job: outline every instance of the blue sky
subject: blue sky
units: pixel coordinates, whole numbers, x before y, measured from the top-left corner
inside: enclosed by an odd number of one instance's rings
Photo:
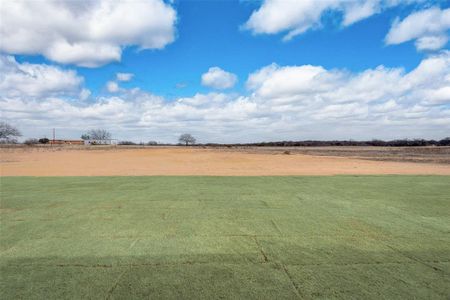
[[[139,97],[159,97],[157,116],[163,112],[168,114],[167,126],[160,126],[165,118],[151,117],[153,111],[148,111],[148,121],[143,107],[133,107],[142,114],[111,125],[110,117],[94,116],[94,121],[86,120],[87,128],[108,127],[118,138],[141,139],[142,134],[154,136],[162,141],[172,141],[180,133],[186,131],[194,132],[204,141],[224,142],[314,138],[320,139],[341,138],[367,139],[372,138],[425,137],[437,138],[444,137],[450,128],[446,119],[450,117],[446,88],[450,83],[444,80],[434,87],[423,82],[421,91],[412,89],[408,74],[416,69],[423,62],[439,58],[434,76],[448,75],[448,21],[450,4],[445,1],[411,1],[396,5],[384,0],[354,1],[354,6],[349,7],[336,0],[334,4],[324,8],[313,4],[300,6],[293,1],[277,4],[277,0],[257,1],[178,1],[172,3],[155,0],[147,0],[159,4],[157,13],[154,6],[148,9],[148,18],[153,18],[152,13],[167,14],[163,45],[156,45],[153,40],[143,47],[142,36],[157,35],[161,25],[144,24],[141,31],[127,34],[126,29],[137,25],[118,22],[106,29],[108,38],[117,30],[125,32],[121,38],[128,42],[121,42],[116,36],[107,40],[107,44],[119,47],[122,51],[118,59],[105,58],[106,62],[97,57],[87,59],[89,43],[85,53],[64,56],[68,51],[54,51],[50,44],[60,42],[51,40],[41,47],[24,45],[23,41],[5,34],[8,27],[21,29],[16,36],[28,30],[30,35],[35,33],[23,24],[35,22],[51,36],[54,32],[70,41],[71,35],[50,22],[43,25],[36,10],[29,20],[3,21],[2,39],[9,44],[1,49],[2,55],[15,59],[10,68],[20,69],[24,65],[53,67],[62,72],[74,72],[74,82],[56,83],[47,90],[32,92],[7,85],[15,77],[14,71],[1,77],[4,88],[2,100],[9,105],[14,101],[21,101],[12,108],[2,108],[2,116],[12,123],[19,123],[27,136],[43,134],[55,125],[68,137],[77,137],[80,133],[79,124],[74,111],[90,110],[119,99],[126,108],[139,102]],[[67,112],[75,114],[64,122],[54,121],[58,117],[38,118],[31,111],[56,98]],[[228,88],[218,88],[212,84],[202,84],[202,77],[211,67],[216,67],[231,75],[238,79]],[[370,100],[350,98],[353,90],[362,95],[375,93],[377,85],[393,78],[405,82],[404,93],[398,93],[389,90]],[[295,89],[303,84],[318,85],[325,84],[320,77],[333,75],[335,81],[331,86],[345,86],[340,99],[333,99],[321,89]],[[249,88],[249,77],[272,64],[276,64],[265,78],[253,88]],[[373,76],[380,79],[361,93],[361,85],[371,80],[363,80],[363,74],[380,66],[386,68]],[[346,17],[369,2],[374,3],[366,16],[346,24]],[[247,116],[229,116],[235,111],[228,108],[243,99],[248,110]],[[265,12],[284,14],[288,9],[293,11],[290,22],[284,22],[283,17],[273,20],[267,18]],[[426,14],[432,14],[433,20],[442,19],[436,26],[423,32],[420,22],[427,22]],[[276,84],[276,79],[293,83],[284,89],[267,91],[267,87]],[[414,110],[425,111],[419,122],[403,117]],[[84,41],[99,43],[95,38],[76,33],[84,52]],[[173,119],[183,109],[193,115],[176,123]],[[134,76],[128,81],[116,81],[116,73],[130,73]],[[220,105],[206,104],[196,98],[219,98]],[[304,25],[308,27],[287,41],[282,38]],[[384,104],[397,110],[395,114],[376,108]],[[228,117],[212,121],[205,115],[212,113]],[[294,121],[303,114],[313,118],[305,123]],[[81,12],[88,15],[98,8],[86,4],[87,9]],[[442,91],[439,96],[422,99],[434,90]],[[316,79],[310,80],[307,65],[319,68],[311,71]],[[108,81],[117,83],[117,90],[107,90]],[[89,96],[80,98],[80,90],[89,91]],[[5,5],[1,12],[4,17],[11,8]],[[308,21],[308,16],[318,12],[319,17]],[[419,49],[418,40],[425,42],[425,49]],[[287,124],[292,124],[292,130],[279,129]],[[315,128],[304,135],[302,127]],[[322,116],[319,112],[328,110],[334,113]],[[416,27],[406,24],[408,18],[412,19]],[[279,96],[289,92],[289,100],[283,99]],[[74,8],[68,6],[67,11],[75,16]],[[394,37],[387,43],[387,36],[391,31]],[[249,135],[242,135],[242,129],[249,129]],[[26,82],[18,82],[25,87],[33,84]],[[17,114],[17,105],[22,105],[21,113]],[[341,128],[328,134],[329,128]],[[348,112],[342,115],[339,105]],[[348,116],[360,114],[360,117],[352,119]],[[271,129],[266,127],[282,122]],[[179,103],[177,107],[165,103]],[[252,16],[256,21],[249,26]],[[278,103],[289,103],[290,108]],[[391,75],[397,69],[401,74]],[[108,114],[118,112],[113,108]],[[418,128],[410,130],[415,123]],[[314,104],[309,99],[318,99]],[[243,122],[248,117],[249,125]],[[25,35],[24,41],[31,40]]]
[[[321,65],[328,69],[343,68],[353,71],[359,71],[381,65],[392,67],[401,66],[408,70],[416,67],[425,54],[416,52],[413,41],[398,46],[386,46],[383,41],[395,17],[407,15],[415,6],[397,7],[345,28],[333,20],[342,18],[338,12],[325,17],[324,30],[311,31],[291,41],[285,42],[281,40],[282,34],[253,36],[252,32],[240,29],[254,10],[261,4],[257,1],[220,0],[208,1],[176,1],[174,6],[178,12],[177,37],[175,42],[166,46],[163,50],[149,50],[139,51],[138,47],[125,48],[121,62],[114,62],[99,68],[78,68],[78,73],[86,77],[86,86],[94,92],[101,93],[106,81],[114,79],[116,72],[130,72],[135,74],[134,81],[124,85],[130,87],[138,87],[170,98],[180,96],[191,96],[198,92],[208,92],[209,88],[201,87],[199,76],[213,66],[219,66],[225,70],[235,73],[241,79],[234,90],[245,93],[244,85],[247,75],[260,67],[273,63],[281,65],[301,65],[306,64]],[[20,60],[38,63],[52,63],[41,56],[33,58],[21,55]],[[177,83],[187,84],[185,88],[176,88]],[[442,7],[449,6],[442,3]]]

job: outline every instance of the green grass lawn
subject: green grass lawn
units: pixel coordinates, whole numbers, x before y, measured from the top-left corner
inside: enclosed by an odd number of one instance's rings
[[[438,176],[335,176],[331,177],[117,177],[1,178],[1,188],[0,299],[131,298],[165,298],[182,299],[215,298],[268,299],[323,298],[362,299],[397,298],[448,299],[450,295],[450,177]]]

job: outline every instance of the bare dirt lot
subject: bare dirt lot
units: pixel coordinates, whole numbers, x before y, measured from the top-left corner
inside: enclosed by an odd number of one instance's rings
[[[420,150],[409,148],[339,147],[313,148],[222,148],[218,149],[204,148],[162,147],[133,148],[121,147],[59,147],[55,148],[43,147],[19,147],[15,148],[0,148],[0,176],[101,176],[178,175],[247,175],[251,176],[262,175],[324,175],[347,174],[423,174],[450,175],[450,148],[422,148]]]

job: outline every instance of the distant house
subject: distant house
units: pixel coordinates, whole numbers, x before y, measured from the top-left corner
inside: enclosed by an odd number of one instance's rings
[[[87,139],[83,141],[84,143],[84,145],[115,145],[117,144],[117,140],[113,139]]]
[[[84,145],[84,141],[82,140],[64,140],[60,139],[56,140],[56,139],[54,140],[49,140],[49,142],[47,143],[54,145]]]

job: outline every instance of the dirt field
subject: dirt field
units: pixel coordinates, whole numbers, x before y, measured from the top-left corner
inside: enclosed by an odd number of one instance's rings
[[[242,149],[209,149],[176,147],[132,148],[75,148],[66,147],[56,148],[24,147],[20,148],[0,148],[0,176],[102,176],[121,175],[125,176],[142,175],[251,175],[324,175],[347,174],[420,174],[450,175],[448,148],[443,148],[443,153],[436,154],[436,150],[422,150],[414,152],[414,160],[410,159],[411,149],[404,150],[400,148],[387,150],[356,147],[316,149],[311,148],[281,149],[274,148]],[[289,151],[289,156],[282,153]]]

